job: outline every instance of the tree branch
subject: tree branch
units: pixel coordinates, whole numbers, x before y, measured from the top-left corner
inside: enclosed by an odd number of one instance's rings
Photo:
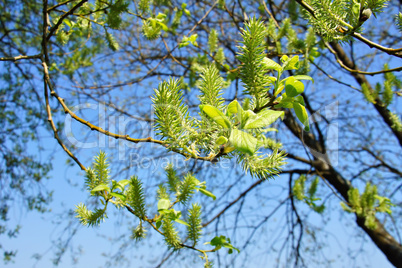
[[[306,145],[307,145],[314,156],[313,166],[319,174],[321,176],[326,179],[347,202],[349,202],[348,192],[352,187],[351,183],[346,179],[336,170],[331,166],[329,159],[324,155],[320,156],[316,153],[322,154],[324,151],[319,141],[318,142],[312,133],[305,133],[295,120],[291,113],[288,110],[285,114],[284,123],[295,136]],[[366,218],[356,216],[356,221],[359,227],[361,227],[365,232],[383,253],[391,263],[397,267],[399,267],[402,262],[402,247],[391,235],[379,221],[376,217],[377,227],[373,230],[367,228],[364,223]]]
[[[399,142],[402,147],[402,131],[398,131],[397,129],[392,128],[393,123],[392,116],[391,112],[385,107],[385,105],[379,97],[376,97],[375,102],[373,105],[384,121],[390,128]],[[356,67],[346,54],[342,47],[338,43],[334,42],[329,43],[330,46],[336,54],[338,58],[342,61],[344,65],[351,69],[355,69]],[[364,75],[357,73],[350,73],[360,85],[366,84],[369,90],[372,92],[374,91],[366,77]]]
[[[43,54],[36,54],[38,55],[34,55],[28,56],[22,55],[14,57],[0,57],[0,61],[15,61],[23,59],[40,59],[42,55]]]

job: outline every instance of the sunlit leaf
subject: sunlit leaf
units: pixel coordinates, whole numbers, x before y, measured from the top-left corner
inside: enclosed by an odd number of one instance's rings
[[[200,190],[198,191],[205,195],[212,198],[214,200],[216,200],[216,196],[207,190],[203,188],[199,188],[198,190]]]
[[[312,77],[305,75],[296,75],[292,77],[297,80],[308,80],[313,82],[314,84],[314,81]]]
[[[298,118],[302,123],[305,127],[305,131],[309,131],[309,126],[308,115],[304,106],[303,106],[299,103],[298,102],[294,102],[293,105],[294,110]]]
[[[102,185],[99,185],[92,189],[91,193],[102,191],[106,191],[110,192],[110,188],[109,186],[105,184],[100,184]]]
[[[250,155],[253,155],[257,149],[257,139],[250,134],[243,131],[237,129],[233,129],[230,136],[229,141],[233,144],[236,149],[244,153],[246,153]]]
[[[111,196],[121,199],[123,201],[125,201],[127,197],[124,195],[119,193],[114,192],[110,193]]]
[[[186,222],[185,221],[178,219],[173,220],[181,224],[188,226],[191,226]]]
[[[301,82],[297,80],[292,77],[290,77],[286,82],[285,90],[288,97],[294,97],[300,94],[304,91],[304,84]]]
[[[262,62],[262,63],[265,67],[266,69],[280,71],[282,67],[279,64],[272,60],[266,57],[265,56]]]
[[[244,129],[248,129],[261,128],[265,127],[271,124],[276,121],[279,117],[283,118],[284,114],[284,112],[282,111],[278,111],[266,109],[265,109],[252,117],[250,117],[246,124],[245,123]]]
[[[158,202],[158,211],[168,209],[170,205],[170,200],[168,199],[160,199]]]
[[[223,127],[229,129],[231,128],[231,124],[229,120],[220,110],[213,106],[209,105],[199,105],[200,109],[210,118],[218,124]]]

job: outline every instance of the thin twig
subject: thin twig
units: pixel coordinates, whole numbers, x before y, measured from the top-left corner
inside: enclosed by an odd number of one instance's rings
[[[341,81],[335,78],[331,75],[329,74],[315,63],[312,61],[309,62],[315,66],[315,67],[329,78],[334,81],[338,83],[349,87],[360,92],[360,89],[357,88],[351,85]]]
[[[70,14],[74,13],[74,11],[84,4],[86,2],[88,2],[88,0],[82,0],[70,10],[61,16],[60,18],[54,26],[50,29],[48,34],[46,37],[46,41],[49,41],[51,37],[57,30],[62,23],[64,19],[68,17]],[[47,13],[46,14],[47,16]]]
[[[388,54],[394,56],[401,58],[402,58],[402,48],[395,49],[382,46],[364,37],[359,33],[353,31],[349,34],[353,37],[359,40],[367,45],[371,48],[375,48]],[[300,4],[303,8],[311,14],[314,19],[318,19],[315,15],[315,10],[303,0],[296,0],[296,2]],[[340,22],[343,23],[347,23],[341,20]]]
[[[68,0],[61,3],[57,4],[56,5],[51,7],[47,9],[47,12],[49,12],[57,8],[57,7],[61,7],[59,6],[65,5],[71,2],[76,1],[74,0]]]
[[[23,59],[37,59],[41,58],[42,54],[40,52],[40,54],[28,56],[22,55],[14,57],[0,57],[0,61],[15,61]]]
[[[44,74],[44,91],[46,107],[46,111],[48,115],[48,120],[54,133],[55,138],[66,153],[80,166],[81,170],[86,171],[86,168],[65,145],[60,138],[58,134],[58,129],[57,129],[53,120],[50,106],[49,102],[48,87],[53,91],[50,81],[47,62],[50,62],[47,53],[47,43],[46,39],[48,28],[47,0],[43,0],[43,17],[42,50],[43,56],[41,57]]]
[[[367,75],[372,75],[382,74],[390,72],[398,72],[402,71],[402,66],[397,68],[389,69],[373,72],[369,72],[361,71],[356,69],[352,69],[346,66],[343,62],[339,57],[336,51],[326,42],[324,44],[333,55],[335,55],[336,59],[340,66],[349,72],[354,73],[362,74]]]
[[[262,3],[265,10],[273,21],[276,26],[279,30],[280,27],[279,24],[273,15],[268,8],[264,0],[261,0],[261,4]]]

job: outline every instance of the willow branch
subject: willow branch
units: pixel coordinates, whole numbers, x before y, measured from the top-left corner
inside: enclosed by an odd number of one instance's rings
[[[65,145],[61,139],[58,134],[58,129],[57,129],[53,120],[50,106],[49,102],[48,87],[53,91],[50,81],[48,69],[47,62],[49,62],[47,50],[47,43],[46,38],[48,29],[48,25],[47,0],[43,0],[43,12],[42,47],[42,52],[44,56],[41,57],[44,74],[44,91],[46,107],[46,111],[48,116],[48,121],[54,133],[54,137],[58,142],[65,152],[80,166],[81,170],[87,171],[85,167],[78,159]]]
[[[83,0],[81,1],[71,9],[60,17],[60,18],[54,26],[50,29],[48,34],[46,37],[46,41],[49,41],[51,37],[56,31],[61,24],[62,24],[63,20],[69,16],[70,14],[74,13],[74,11],[84,4],[86,2],[88,2],[88,0]],[[47,13],[46,14],[47,16]]]
[[[355,38],[359,40],[367,45],[371,48],[375,48],[388,54],[394,56],[401,58],[402,58],[402,48],[395,49],[382,46],[364,37],[359,33],[353,32],[351,32],[350,35]],[[315,15],[315,10],[308,4],[305,1],[301,0],[296,0],[297,3],[301,5],[304,9],[310,13],[314,19],[318,19]],[[346,22],[342,21],[340,22],[344,23]]]
[[[332,54],[336,57],[336,61],[338,62],[341,67],[348,71],[348,72],[361,74],[366,75],[372,75],[382,74],[390,72],[398,72],[402,71],[402,66],[397,68],[389,69],[373,72],[369,72],[361,71],[357,69],[352,69],[345,65],[336,52],[326,41],[324,44]]]
[[[57,8],[57,7],[61,7],[59,6],[65,5],[71,2],[76,1],[74,0],[68,0],[61,3],[57,4],[56,5],[51,7],[47,9],[47,12],[49,12]]]
[[[40,59],[42,55],[43,54],[36,54],[38,55],[34,55],[28,56],[22,55],[14,57],[0,57],[0,61],[15,61],[23,59]]]

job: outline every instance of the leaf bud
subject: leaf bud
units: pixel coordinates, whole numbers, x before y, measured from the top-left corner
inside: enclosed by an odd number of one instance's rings
[[[372,10],[369,8],[363,8],[360,13],[359,21],[362,22],[364,22],[370,18],[372,14]]]

